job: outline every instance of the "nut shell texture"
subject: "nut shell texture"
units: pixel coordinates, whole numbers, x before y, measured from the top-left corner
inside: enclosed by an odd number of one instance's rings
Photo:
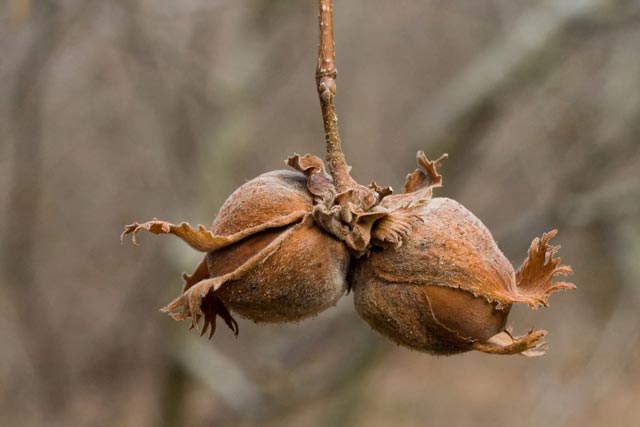
[[[313,205],[312,195],[307,190],[307,181],[305,176],[299,172],[284,170],[277,170],[265,173],[247,182],[233,192],[227,199],[219,211],[212,225],[211,230],[214,235],[231,235],[246,229],[268,224],[278,217],[285,217],[295,212],[311,212]]]
[[[224,275],[247,263],[254,263],[253,267],[239,278],[227,282],[216,290],[216,295],[228,308],[242,316],[258,322],[276,322],[297,321],[316,314],[336,303],[346,290],[346,277],[349,266],[350,256],[344,244],[317,227],[309,216],[300,221],[286,226],[269,228],[234,244],[207,254],[207,262],[211,278]],[[212,233],[223,236],[271,222],[275,218],[288,216],[297,211],[311,212],[313,200],[306,187],[307,181],[302,173],[286,171],[274,171],[262,175],[246,183],[233,193],[224,204],[212,226]]]
[[[419,350],[440,354],[448,354],[470,350],[474,342],[487,340],[504,329],[510,305],[508,296],[498,299],[487,294],[486,289],[492,290],[491,295],[503,293],[507,296],[515,286],[515,274],[512,266],[498,248],[486,227],[472,214],[456,201],[445,198],[437,198],[426,201],[418,208],[419,218],[413,225],[412,231],[400,246],[373,250],[369,257],[356,261],[352,282],[357,313],[373,328],[397,343]]]

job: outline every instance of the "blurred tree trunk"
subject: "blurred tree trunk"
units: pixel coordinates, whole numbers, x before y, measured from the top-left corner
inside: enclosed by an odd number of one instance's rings
[[[33,365],[37,379],[37,396],[42,411],[54,417],[52,423],[56,423],[56,417],[65,411],[68,395],[68,383],[66,364],[49,311],[49,307],[39,291],[36,276],[38,265],[36,254],[40,239],[38,233],[43,213],[40,208],[40,203],[43,180],[42,153],[43,99],[49,62],[60,40],[60,10],[56,2],[43,1],[36,4],[33,10],[33,33],[19,70],[12,98],[13,150],[13,166],[7,216],[7,223],[2,241],[4,254],[2,258],[4,275],[11,288],[24,344]]]

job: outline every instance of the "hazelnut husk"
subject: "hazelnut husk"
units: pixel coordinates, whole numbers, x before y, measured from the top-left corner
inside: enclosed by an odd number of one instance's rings
[[[562,266],[554,254],[560,247],[549,246],[548,242],[557,232],[553,231],[533,241],[527,258],[516,273],[495,242],[491,234],[478,218],[456,201],[445,198],[431,198],[433,188],[441,185],[442,179],[435,169],[443,157],[432,163],[420,152],[417,159],[421,167],[408,176],[404,194],[386,197],[380,204],[393,212],[373,229],[374,237],[383,229],[393,228],[396,214],[402,227],[411,229],[400,241],[376,241],[368,256],[356,260],[351,281],[357,313],[375,330],[398,344],[421,351],[443,355],[475,350],[498,354],[521,354],[532,356],[543,354],[542,340],[546,331],[532,331],[523,337],[513,337],[505,327],[511,304],[520,302],[528,304],[533,308],[548,305],[548,295],[555,291],[574,288],[571,283],[553,283],[552,278],[558,274],[571,274],[570,266]],[[407,225],[406,220],[409,212],[415,215]]]
[[[239,329],[230,312],[257,322],[286,322],[297,321],[316,314],[335,304],[347,289],[346,277],[350,261],[350,253],[342,242],[316,225],[311,216],[314,203],[314,193],[323,193],[332,187],[331,178],[324,172],[322,161],[312,156],[293,156],[288,162],[300,171],[279,170],[263,174],[239,187],[224,203],[209,230],[200,225],[196,230],[185,223],[177,225],[157,220],[141,224],[135,223],[126,227],[123,235],[132,234],[135,243],[136,233],[143,230],[156,234],[175,234],[193,248],[207,254],[192,275],[183,275],[185,281],[182,294],[164,309],[176,320],[192,319],[192,327],[199,328],[199,319],[204,318],[201,335],[210,330],[210,338],[215,331],[217,316],[221,317],[236,335]]]
[[[400,345],[435,354],[451,354],[474,350],[496,354],[519,354],[534,356],[545,353],[542,339],[547,331],[532,331],[522,337],[513,337],[505,326],[512,303],[525,303],[534,308],[548,305],[548,295],[555,291],[574,288],[573,283],[553,282],[553,276],[570,274],[572,269],[553,256],[559,248],[548,245],[556,230],[533,241],[527,257],[516,273],[498,247],[491,234],[478,218],[457,202],[446,198],[432,198],[433,189],[443,184],[437,168],[446,155],[431,163],[420,151],[418,157],[419,168],[407,177],[403,194],[393,195],[391,188],[382,188],[373,183],[368,188],[355,183],[340,191],[326,172],[322,160],[310,155],[290,157],[286,163],[296,171],[279,170],[263,174],[240,187],[225,201],[209,231],[202,226],[194,229],[185,223],[177,225],[158,220],[126,226],[123,235],[132,234],[134,242],[136,233],[142,230],[157,234],[174,234],[205,256],[192,275],[186,275],[182,294],[164,309],[176,320],[191,319],[191,326],[197,328],[201,319],[205,321],[200,332],[214,334],[218,316],[237,334],[238,328],[231,312],[258,322],[291,322],[312,316],[335,304],[348,287],[353,290],[356,311],[372,328]]]

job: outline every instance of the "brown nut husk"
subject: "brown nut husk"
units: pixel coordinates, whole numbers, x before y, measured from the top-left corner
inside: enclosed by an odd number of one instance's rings
[[[520,302],[528,304],[534,309],[540,305],[548,306],[548,295],[554,291],[575,288],[571,283],[552,283],[554,275],[571,273],[570,267],[562,266],[554,254],[559,247],[550,246],[549,241],[557,232],[553,231],[533,241],[528,256],[517,273],[499,249],[490,233],[480,220],[456,201],[445,198],[431,199],[432,189],[441,185],[442,180],[435,168],[442,159],[430,163],[422,153],[418,153],[420,168],[408,176],[404,194],[386,197],[380,204],[394,212],[374,226],[373,233],[375,246],[368,256],[356,261],[351,281],[355,306],[359,314],[374,329],[398,344],[434,354],[451,354],[474,350],[497,354],[518,354],[536,356],[544,353],[542,340],[546,331],[532,331],[523,337],[512,337],[505,327],[511,304]],[[399,218],[398,223],[410,228],[403,239],[395,241],[381,238],[386,230],[394,228],[394,215]],[[416,216],[407,224],[408,211]]]
[[[199,319],[204,318],[201,335],[210,330],[210,338],[215,331],[216,316],[220,316],[236,335],[238,327],[230,311],[257,322],[290,322],[314,315],[336,303],[347,289],[346,278],[351,256],[342,242],[316,226],[311,216],[314,200],[313,192],[322,193],[332,188],[331,179],[324,173],[322,162],[313,156],[295,156],[288,160],[305,173],[282,170],[266,173],[242,185],[225,202],[209,231],[202,226],[195,230],[185,223],[176,225],[156,220],[141,224],[135,223],[126,227],[123,236],[131,234],[135,243],[136,233],[142,230],[157,234],[175,234],[193,248],[207,254],[192,275],[184,275],[185,283],[182,294],[164,309],[176,320],[192,319],[192,327],[198,328]]]

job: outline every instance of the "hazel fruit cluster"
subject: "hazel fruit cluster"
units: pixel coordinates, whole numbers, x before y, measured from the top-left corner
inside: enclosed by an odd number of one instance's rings
[[[177,320],[191,319],[191,326],[213,337],[218,316],[237,334],[238,326],[231,313],[259,322],[293,322],[314,315],[335,304],[346,291],[353,290],[355,307],[359,315],[375,330],[400,345],[435,354],[451,354],[474,350],[497,354],[520,354],[535,356],[544,353],[542,341],[546,331],[533,331],[521,337],[513,337],[505,328],[510,308],[513,303],[525,303],[532,307],[547,306],[550,292],[576,287],[570,283],[553,281],[553,276],[570,274],[572,269],[553,256],[559,248],[548,243],[557,231],[549,232],[533,241],[526,259],[516,272],[497,246],[491,234],[478,218],[457,202],[446,198],[432,198],[433,189],[443,184],[437,168],[446,155],[432,162],[420,151],[417,156],[419,168],[408,176],[402,194],[394,195],[390,188],[357,186],[339,193],[320,159],[311,155],[290,157],[286,163],[294,170],[281,170],[265,173],[239,187],[224,203],[209,230],[200,225],[196,230],[185,223],[177,225],[157,220],[125,226],[123,237],[131,233],[134,243],[136,234],[142,230],[157,234],[174,234],[196,250],[206,254],[193,274],[184,276],[185,282],[181,295],[163,309]]]

